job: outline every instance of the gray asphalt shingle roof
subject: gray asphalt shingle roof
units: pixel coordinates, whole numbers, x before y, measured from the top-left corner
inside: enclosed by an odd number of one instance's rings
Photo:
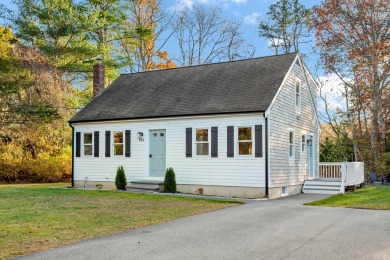
[[[80,122],[127,119],[176,116],[216,114],[265,111],[271,103],[277,91],[295,58],[297,53],[256,58],[244,60],[187,67],[173,69],[161,70],[121,75],[97,97],[88,104],[73,117],[70,122]]]

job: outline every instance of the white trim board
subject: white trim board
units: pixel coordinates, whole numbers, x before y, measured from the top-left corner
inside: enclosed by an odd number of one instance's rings
[[[306,83],[307,87],[308,87],[311,104],[314,112],[315,112],[317,124],[317,127],[320,128],[320,122],[318,116],[318,112],[315,107],[314,105],[313,96],[311,92],[311,90],[308,81],[307,76],[305,72],[308,72],[310,76],[310,73],[305,66],[305,65],[301,60],[301,59],[298,54],[298,60],[301,68],[303,68],[302,70]],[[311,78],[317,87],[319,87],[318,86],[315,81]]]

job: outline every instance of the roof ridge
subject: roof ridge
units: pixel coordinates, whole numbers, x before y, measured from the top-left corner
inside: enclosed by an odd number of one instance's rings
[[[172,68],[163,69],[159,69],[147,71],[136,72],[130,73],[132,72],[126,73],[122,73],[119,75],[130,75],[144,73],[159,72],[171,70],[184,69],[192,68],[197,67],[205,66],[222,64],[227,63],[239,62],[244,61],[254,60],[272,57],[276,57],[290,55],[296,54],[294,55],[296,55],[300,52],[290,52],[292,53],[287,53],[274,55],[270,55],[258,57],[249,58],[237,60],[229,61],[224,61],[213,63],[200,64],[187,66]]]

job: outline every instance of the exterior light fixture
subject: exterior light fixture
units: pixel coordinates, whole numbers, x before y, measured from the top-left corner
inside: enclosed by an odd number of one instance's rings
[[[308,146],[312,146],[312,141],[313,140],[309,139],[307,141]]]
[[[139,141],[143,141],[144,140],[143,137],[143,132],[138,132],[137,135],[137,137]]]

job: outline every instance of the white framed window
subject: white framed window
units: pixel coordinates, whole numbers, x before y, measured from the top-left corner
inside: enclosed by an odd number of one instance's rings
[[[236,153],[240,156],[249,156],[253,155],[253,128],[249,126],[245,126],[247,127],[237,127],[237,140],[238,146],[237,144],[238,153]]]
[[[93,152],[93,133],[89,132],[85,132],[87,133],[83,133],[83,152],[84,156],[92,156]]]
[[[114,155],[119,156],[123,156],[124,152],[123,132],[121,131],[114,131],[113,134],[113,151]]]
[[[295,105],[297,109],[298,107],[298,110],[301,106],[301,81],[298,79],[296,79],[295,82]]]
[[[307,150],[307,136],[303,134],[302,133],[301,142],[301,153],[305,155]]]
[[[294,159],[295,157],[295,146],[294,135],[294,131],[290,130],[289,133],[289,157],[290,159]]]
[[[210,145],[209,144],[210,139],[209,130],[208,128],[198,128],[200,129],[195,129],[195,143],[196,155],[201,156],[208,156],[209,154]]]
[[[283,196],[287,196],[288,194],[288,187],[287,186],[283,186],[281,189],[281,195]]]

